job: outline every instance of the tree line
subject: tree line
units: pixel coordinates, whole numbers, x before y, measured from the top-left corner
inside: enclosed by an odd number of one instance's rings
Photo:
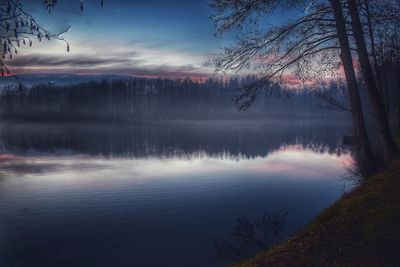
[[[238,88],[256,81],[255,75],[242,78],[235,77],[227,80],[217,79],[209,79],[204,82],[198,82],[188,79],[155,79],[137,78],[95,81],[59,86],[52,84],[41,84],[30,87],[10,86],[3,86],[0,91],[0,116],[4,118],[34,120],[108,120],[131,121],[177,119],[244,119],[255,118],[262,119],[320,117],[333,117],[339,115],[328,108],[327,97],[344,104],[347,100],[343,94],[339,94],[338,85],[334,83],[325,86],[319,92],[323,92],[324,99],[319,95],[315,89],[308,88],[287,90],[284,95],[272,97],[268,95],[259,98],[253,106],[244,112],[237,110],[232,101]]]

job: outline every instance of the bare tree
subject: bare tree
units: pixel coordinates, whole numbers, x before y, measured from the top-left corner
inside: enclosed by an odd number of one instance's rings
[[[40,42],[53,39],[60,40],[66,44],[66,51],[70,52],[70,46],[67,40],[62,37],[62,34],[68,31],[69,27],[63,31],[58,33],[52,33],[44,26],[40,25],[32,15],[25,10],[23,4],[25,0],[4,0],[0,2],[0,51],[2,59],[0,61],[0,68],[2,76],[12,74],[4,61],[7,58],[12,59],[14,55],[18,55],[18,51],[21,46],[26,46],[30,47],[33,46],[33,41],[37,40]],[[57,5],[58,1],[56,0],[44,0],[43,3],[45,8],[50,12]],[[83,10],[83,2],[80,1],[81,10]],[[103,7],[103,0],[102,0],[101,4]]]
[[[358,58],[360,63],[361,70],[371,103],[374,112],[373,112],[378,130],[380,140],[383,150],[383,155],[386,161],[389,162],[393,159],[394,154],[396,150],[396,146],[391,132],[387,115],[382,101],[379,94],[379,90],[376,82],[370,61],[363,30],[360,18],[356,0],[348,0],[348,5],[354,37],[357,47]]]
[[[263,78],[256,83],[246,87],[235,99],[238,108],[244,109],[250,106],[263,89],[273,90],[277,88],[272,85],[276,82],[285,82],[285,75],[289,72],[305,80],[319,76],[323,76],[330,73],[340,65],[337,55],[338,44],[336,31],[331,9],[326,5],[307,6],[301,1],[250,1],[216,0],[211,3],[212,7],[216,9],[216,14],[213,16],[219,35],[235,27],[246,27],[247,20],[258,19],[259,15],[272,13],[278,7],[290,9],[303,8],[308,10],[299,19],[277,26],[268,26],[266,31],[248,29],[239,37],[238,42],[235,46],[226,48],[222,51],[221,55],[214,60],[217,71],[239,71],[245,68],[250,68],[262,74]]]
[[[243,0],[239,1],[233,0],[213,0],[211,6],[217,11],[213,18],[217,28],[217,32],[221,34],[233,28],[246,29],[235,46],[224,49],[219,57],[215,58],[216,71],[239,71],[246,67],[261,73],[263,77],[257,82],[242,88],[241,92],[235,97],[235,104],[241,109],[246,109],[253,103],[262,90],[274,91],[273,82],[284,82],[285,76],[289,72],[305,80],[325,76],[336,71],[342,63],[345,72],[355,131],[358,148],[364,161],[365,174],[371,173],[374,168],[374,162],[368,139],[351,52],[352,48],[348,39],[349,31],[349,26],[343,14],[342,5],[339,0],[325,1],[281,1]],[[269,25],[265,31],[249,30],[247,22],[253,23],[259,21],[260,16],[271,14],[279,8],[291,11],[298,9],[304,10],[298,18],[278,26]]]
[[[353,120],[356,127],[354,127],[355,131],[357,146],[360,157],[359,163],[360,162],[361,169],[364,174],[369,174],[373,172],[374,164],[366,129],[363,115],[361,101],[352,59],[350,44],[348,38],[348,34],[346,28],[346,22],[343,13],[341,4],[339,0],[330,0],[331,5],[335,18],[337,31],[341,49],[341,60],[342,60],[348,87],[349,98],[352,109]]]
[[[363,3],[361,1],[358,6],[360,15],[360,19],[362,24],[368,23],[368,27],[363,27],[364,32],[368,31],[365,42],[369,43],[370,51],[369,51],[375,74],[375,78],[377,83],[382,101],[388,114],[393,113],[395,108],[399,117],[399,126],[400,124],[400,93],[399,89],[400,83],[400,2],[393,0],[377,0],[373,1],[367,0]]]

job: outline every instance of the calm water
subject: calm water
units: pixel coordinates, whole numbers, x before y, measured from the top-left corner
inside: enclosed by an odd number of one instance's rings
[[[352,157],[340,143],[341,135],[351,132],[351,127],[338,122],[329,124],[309,121],[291,122],[191,122],[145,123],[138,125],[72,124],[60,125],[1,123],[0,131],[0,266],[174,266],[221,266],[222,262],[216,255],[214,241],[229,234],[237,217],[255,218],[265,212],[288,211],[286,232],[291,232],[308,223],[313,217],[343,194],[343,182],[340,177],[344,172],[343,167]]]

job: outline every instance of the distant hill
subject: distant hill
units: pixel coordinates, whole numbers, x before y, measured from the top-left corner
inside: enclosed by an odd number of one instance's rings
[[[66,74],[22,74],[17,76],[19,81],[25,86],[31,87],[31,86],[39,84],[48,84],[61,85],[76,84],[89,81],[98,81],[107,79],[112,80],[120,80],[122,79],[135,78],[131,76],[119,75],[88,75]],[[0,86],[10,84],[15,84],[17,80],[13,77],[2,77],[0,80]]]

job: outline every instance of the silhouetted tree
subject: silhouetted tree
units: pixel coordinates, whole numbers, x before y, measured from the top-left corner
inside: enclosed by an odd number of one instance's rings
[[[39,41],[55,39],[65,42],[66,46],[66,51],[70,52],[70,46],[67,40],[62,37],[62,34],[68,31],[69,27],[62,32],[56,33],[51,33],[46,27],[46,25],[40,25],[32,15],[24,9],[23,3],[27,0],[4,0],[0,2],[0,55],[2,58],[0,61],[0,68],[2,76],[12,74],[4,61],[7,58],[12,59],[13,55],[17,55],[18,51],[21,46],[27,46],[31,47],[34,39]],[[45,8],[50,12],[57,5],[58,1],[56,0],[44,0],[43,3]],[[83,9],[83,2],[80,0],[81,11]],[[101,1],[101,5],[103,6],[103,1]]]
[[[394,154],[396,150],[396,146],[390,129],[389,122],[384,106],[379,94],[379,90],[375,80],[373,70],[369,58],[369,56],[365,40],[364,33],[360,18],[356,0],[348,0],[348,4],[352,27],[353,36],[355,40],[357,48],[358,57],[360,64],[361,70],[364,80],[364,82],[368,92],[373,110],[373,114],[375,118],[379,136],[383,151],[383,155],[386,161],[389,162],[393,159]]]
[[[224,49],[219,57],[214,60],[217,71],[238,71],[247,68],[260,72],[263,78],[254,83],[242,88],[236,97],[235,102],[240,109],[247,109],[262,91],[273,92],[281,87],[274,86],[277,82],[281,83],[291,79],[290,74],[295,75],[298,79],[307,80],[326,75],[337,70],[341,62],[345,73],[356,135],[360,152],[366,160],[365,166],[369,166],[374,161],[370,152],[369,143],[367,134],[353,60],[359,59],[362,73],[372,108],[372,114],[375,119],[380,142],[383,149],[384,161],[390,162],[396,149],[390,129],[388,115],[380,96],[387,99],[387,90],[383,90],[383,83],[375,73],[380,73],[378,60],[377,29],[389,28],[400,24],[400,3],[393,0],[363,1],[351,0],[303,0],[271,1],[254,0],[250,1],[242,0],[213,0],[210,5],[216,10],[213,18],[219,34],[235,28],[241,31],[236,45]],[[275,25],[268,24],[260,29],[258,24],[265,25],[264,16],[283,11],[296,14],[294,19]],[[392,30],[391,41],[386,41],[388,47],[399,47],[396,30]],[[320,98],[326,100],[329,107],[338,106],[334,99],[327,97]],[[387,72],[383,71],[385,83],[387,86]],[[397,57],[395,52],[394,55],[385,55],[392,59]],[[375,74],[370,60],[370,56],[374,62]],[[386,47],[381,41],[381,46],[385,51]],[[367,38],[370,43],[370,51],[367,45]],[[400,110],[399,104],[395,103],[396,108]],[[357,51],[356,57],[352,52]]]
[[[370,52],[369,50],[376,81],[382,101],[388,114],[397,112],[400,126],[400,89],[400,58],[400,2],[393,0],[380,0],[360,2],[358,6],[360,15],[360,20],[363,25],[367,23],[368,27],[363,27],[364,32],[369,31],[366,35],[366,43],[369,44]]]
[[[326,5],[307,5],[306,1],[263,1],[259,0],[253,1],[215,0],[210,4],[216,11],[213,19],[217,27],[218,34],[222,34],[227,31],[234,28],[245,28],[236,45],[224,49],[219,57],[214,60],[217,71],[239,71],[248,67],[263,74],[263,78],[245,88],[237,97],[235,102],[241,110],[249,107],[262,90],[266,90],[276,93],[275,82],[285,82],[285,75],[289,72],[304,80],[326,75],[338,67],[337,50],[339,48],[334,20],[330,7]],[[308,8],[298,19],[277,26],[268,25],[265,30],[254,29],[247,25],[248,22],[268,14],[275,12],[278,7],[291,11]]]
[[[374,162],[370,147],[366,129],[358,87],[355,74],[346,24],[342,9],[342,4],[339,0],[331,1],[266,1],[256,0],[252,1],[215,0],[210,4],[217,11],[213,18],[219,34],[236,27],[247,27],[235,47],[225,48],[220,57],[216,58],[215,63],[217,71],[238,71],[247,66],[262,73],[263,78],[257,82],[243,88],[242,92],[235,98],[239,108],[247,108],[252,104],[263,89],[271,90],[271,82],[284,82],[284,75],[290,72],[300,78],[305,79],[324,76],[338,69],[341,60],[345,73],[358,148],[363,156],[366,175],[370,172]],[[259,19],[261,15],[266,15],[274,12],[279,8],[289,11],[303,10],[300,16],[294,20],[282,24],[278,26],[268,26],[266,31],[248,29],[246,22]]]

